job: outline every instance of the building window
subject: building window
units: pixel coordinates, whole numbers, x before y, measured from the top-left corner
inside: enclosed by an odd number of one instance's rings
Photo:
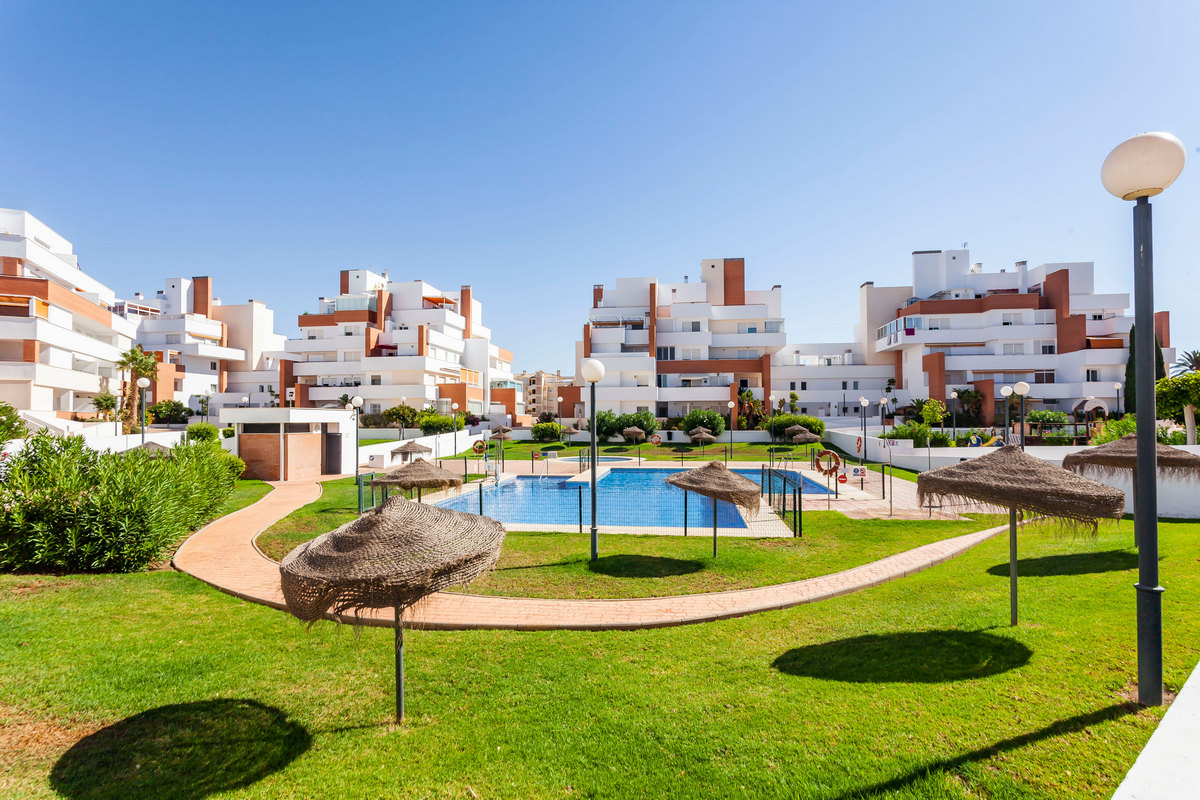
[[[345,336],[353,336],[354,334],[353,330],[351,329],[347,329],[343,332]]]
[[[1024,355],[1024,343],[1003,343],[1003,355]]]
[[[217,362],[213,361],[211,362],[210,363],[210,369],[214,371],[218,369],[218,365]]]
[[[1100,379],[1099,374],[1099,370],[1095,369],[1087,369],[1086,372],[1086,381],[1091,382],[1098,382]]]
[[[766,321],[764,324],[764,333],[780,333],[782,329],[782,322],[777,320],[775,321]]]
[[[1012,326],[1021,324],[1022,316],[1020,313],[1004,313],[1002,316],[1002,326]]]
[[[374,414],[380,414],[382,410],[381,404],[375,403],[370,403],[369,406],[369,413]]]
[[[165,337],[165,342],[168,344],[177,344],[181,343],[181,334],[167,334]]]
[[[848,385],[847,381],[842,381],[841,384],[841,389],[845,391],[848,387]]]
[[[309,340],[315,340],[318,338],[316,334],[309,332],[306,338]]]
[[[370,385],[375,386],[381,385],[381,375],[370,375]]]
[[[794,392],[796,388],[796,382],[792,381],[789,385],[789,389]]]
[[[807,383],[806,381],[802,381],[801,383],[800,381],[800,390],[802,391],[806,391],[807,389]]]
[[[949,318],[930,318],[928,321],[928,330],[950,329],[950,322]]]
[[[1052,344],[1045,344],[1041,346],[1041,354],[1056,354],[1056,345]]]
[[[852,385],[853,390],[858,390],[859,388],[859,381],[853,381],[853,387]]]
[[[1051,370],[1034,371],[1034,380],[1035,384],[1051,384],[1055,383],[1055,372]]]
[[[684,332],[701,332],[701,322],[697,320],[692,321],[685,321],[684,326]]]
[[[1096,321],[1101,321],[1104,319],[1103,314],[1092,314],[1091,316],[1091,320]]]
[[[739,390],[749,390],[749,384],[748,379],[739,379]]]
[[[675,360],[675,347],[656,347],[656,360],[671,361]]]
[[[802,414],[808,414],[808,408],[806,407],[801,407],[800,412]]]

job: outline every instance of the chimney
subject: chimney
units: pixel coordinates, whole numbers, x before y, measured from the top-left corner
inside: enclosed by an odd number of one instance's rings
[[[470,339],[472,335],[472,290],[470,285],[463,285],[460,289],[460,314],[465,318],[464,335],[464,339]]]
[[[1019,293],[1023,294],[1027,293],[1027,261],[1017,261],[1015,264],[1016,271],[1018,275],[1018,289]]]

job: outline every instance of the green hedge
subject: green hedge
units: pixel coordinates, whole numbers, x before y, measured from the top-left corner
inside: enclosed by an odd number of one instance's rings
[[[697,427],[704,427],[710,430],[714,436],[719,436],[726,428],[725,418],[716,411],[704,409],[694,409],[683,418],[680,428],[685,432],[693,430]]]
[[[818,436],[823,436],[825,432],[825,422],[811,415],[789,414],[776,414],[770,420],[767,427],[775,436],[782,436],[788,427],[799,424]]]
[[[163,456],[139,448],[123,453],[98,453],[88,448],[81,437],[60,437],[41,432],[27,440],[26,447],[6,460],[0,478],[0,570],[128,572],[139,570],[163,556],[185,534],[209,520],[234,487],[245,466],[241,460],[210,443],[182,443]]]
[[[531,432],[532,440],[540,442],[546,442],[557,441],[560,437],[562,428],[557,422],[542,422],[532,426]]]

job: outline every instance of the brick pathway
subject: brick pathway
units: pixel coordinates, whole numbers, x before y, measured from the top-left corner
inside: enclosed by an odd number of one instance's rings
[[[841,572],[784,584],[725,592],[639,599],[568,600],[490,596],[439,592],[405,613],[405,624],[424,629],[598,630],[648,628],[708,622],[811,603],[875,586],[935,566],[1008,529],[1005,525],[926,545]],[[238,598],[283,609],[278,564],[261,553],[252,543],[257,534],[295,509],[316,500],[321,493],[318,482],[272,483],[274,490],[257,503],[213,522],[187,539],[172,561],[176,568]],[[391,627],[391,610],[363,614],[362,623]]]

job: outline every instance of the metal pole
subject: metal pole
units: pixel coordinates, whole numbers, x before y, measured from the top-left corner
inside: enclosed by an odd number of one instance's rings
[[[596,477],[597,455],[596,406],[596,393],[595,382],[590,382],[590,426],[591,432],[590,465],[591,520],[591,560],[595,562],[598,558],[597,498]]]
[[[684,490],[684,512],[683,517],[684,519],[683,534],[686,538],[688,534],[688,494],[686,490]]]
[[[865,461],[866,439],[866,408],[860,405],[860,413],[862,428],[862,446],[859,453],[860,461],[860,490],[865,490],[865,469],[863,469]]]
[[[583,535],[583,512],[582,485],[578,485],[578,490],[577,494],[578,498],[579,524],[579,533]]]
[[[395,693],[396,701],[396,719],[397,723],[403,722],[405,714],[404,699],[404,636],[400,610],[397,606],[394,610],[395,614],[395,661],[396,683]]]
[[[1009,444],[1010,424],[1010,397],[1004,397],[1005,417],[1005,429],[1003,443],[1005,445]]]
[[[141,446],[145,445],[145,434],[147,415],[145,400],[145,388],[140,388],[141,412],[141,417],[142,421],[141,428]]]
[[[1023,452],[1025,449],[1025,395],[1020,395],[1020,445]]]
[[[479,515],[482,516],[484,515],[483,508],[483,490],[484,488],[483,481],[480,481],[479,492]]]
[[[716,558],[717,554],[717,499],[712,497],[713,509],[713,557]]]
[[[1140,197],[1134,209],[1135,287],[1135,324],[1140,334],[1135,339],[1136,444],[1137,450],[1135,484],[1135,531],[1139,552],[1137,599],[1138,694],[1140,705],[1157,706],[1162,704],[1162,599],[1163,587],[1159,586],[1158,561],[1156,437],[1155,346],[1153,299],[1152,215],[1147,197]]]
[[[893,516],[894,490],[894,468],[892,464],[892,441],[888,439],[888,451],[889,455],[888,468],[889,477],[888,480],[891,490],[889,493],[889,517]]]
[[[1010,579],[1010,625],[1014,626],[1018,625],[1017,563],[1017,539],[1016,508],[1012,507],[1009,514],[1009,523]]]

